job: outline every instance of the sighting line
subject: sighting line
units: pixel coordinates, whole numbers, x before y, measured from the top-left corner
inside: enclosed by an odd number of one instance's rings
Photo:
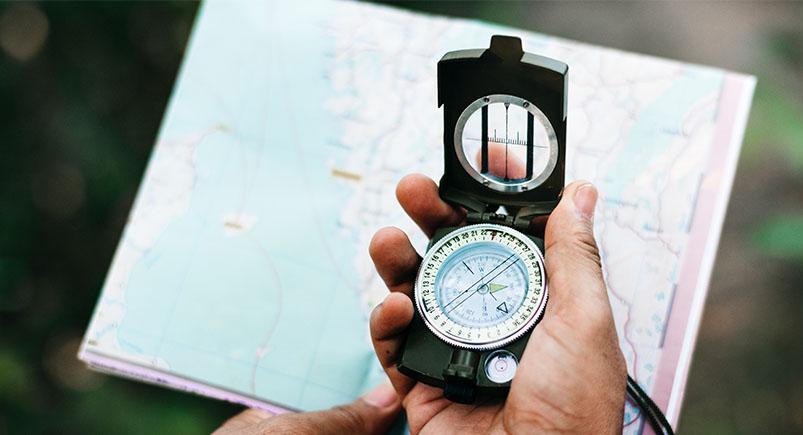
[[[513,253],[508,257],[493,268],[486,274],[479,279],[463,291],[457,296],[448,303],[442,307],[445,308],[451,304],[456,301],[459,297],[468,292],[476,285],[480,283],[486,277],[492,273],[511,258],[517,254]]]
[[[509,107],[509,103],[505,103],[505,179],[507,180],[509,179],[508,172],[508,123]]]
[[[447,311],[446,310],[446,314],[450,313],[453,311],[472,296],[477,293],[482,286],[479,286],[475,291],[471,293],[459,303]],[[509,264],[503,269],[496,274],[493,278],[489,279],[489,281],[493,280],[499,276],[520,260],[522,260],[519,258]]]

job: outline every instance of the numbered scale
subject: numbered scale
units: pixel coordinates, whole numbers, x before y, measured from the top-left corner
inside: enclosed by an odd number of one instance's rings
[[[540,320],[547,304],[548,292],[541,235],[530,225],[534,218],[547,215],[557,206],[564,183],[566,144],[567,65],[555,60],[523,52],[520,39],[493,35],[489,49],[464,50],[447,53],[438,63],[438,100],[444,114],[444,172],[438,193],[444,200],[467,210],[467,226],[440,229],[434,234],[417,275],[414,288],[415,311],[398,364],[399,371],[422,382],[443,388],[445,397],[459,403],[473,403],[477,396],[506,396],[532,329]],[[631,399],[642,411],[656,433],[671,434],[673,430],[658,407],[629,375],[626,388]]]
[[[564,181],[567,66],[561,62],[523,52],[519,38],[493,36],[488,50],[466,50],[447,53],[438,64],[438,98],[444,114],[444,174],[439,185],[442,199],[467,210],[468,225],[457,228],[443,228],[436,232],[424,257],[415,283],[414,298],[416,313],[410,327],[398,367],[401,372],[426,383],[444,388],[445,397],[457,402],[472,403],[478,394],[502,396],[507,393],[530,333],[543,314],[548,297],[542,238],[528,228],[533,218],[550,213],[557,204]]]

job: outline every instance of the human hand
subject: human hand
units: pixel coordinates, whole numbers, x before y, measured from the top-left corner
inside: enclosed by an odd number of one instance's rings
[[[225,422],[215,433],[219,435],[234,434],[242,435],[253,434],[385,434],[401,410],[400,398],[390,384],[382,384],[364,396],[349,404],[322,411],[305,413],[291,413],[276,415],[256,409],[248,409]]]
[[[619,346],[592,228],[593,213],[597,197],[596,189],[588,182],[575,182],[565,188],[562,199],[547,221],[545,232],[545,257],[549,291],[549,302],[542,320],[533,330],[506,400],[468,405],[456,404],[444,398],[442,390],[413,380],[400,373],[396,368],[406,327],[413,318],[414,307],[411,299],[414,279],[421,260],[404,232],[396,228],[384,228],[375,234],[369,250],[378,272],[390,291],[384,302],[374,309],[370,322],[372,340],[379,359],[402,401],[412,433],[488,432],[501,433],[565,432],[576,433],[621,433],[626,390],[626,365]],[[429,237],[439,228],[464,224],[465,213],[440,200],[435,182],[422,175],[411,175],[404,178],[397,187],[397,197],[402,207]]]

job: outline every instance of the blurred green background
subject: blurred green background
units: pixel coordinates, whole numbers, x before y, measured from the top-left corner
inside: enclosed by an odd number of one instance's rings
[[[0,4],[0,251],[0,433],[101,432],[126,433],[208,433],[239,407],[90,372],[74,359],[154,141],[197,9],[197,3],[112,2],[108,3],[13,3]],[[758,2],[664,3],[529,3],[396,3],[413,10],[481,19],[602,45],[721,67],[758,75],[758,85],[695,355],[679,429],[681,433],[803,433],[803,135],[803,3]]]

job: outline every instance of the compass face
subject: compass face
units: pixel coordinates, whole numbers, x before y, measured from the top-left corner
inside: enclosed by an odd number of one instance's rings
[[[546,304],[547,294],[543,257],[535,243],[522,233],[506,227],[490,224],[478,224],[464,227],[454,231],[436,243],[424,257],[415,285],[415,300],[418,311],[431,331],[446,342],[459,347],[482,350],[500,347],[519,338],[531,328],[540,317]]]

